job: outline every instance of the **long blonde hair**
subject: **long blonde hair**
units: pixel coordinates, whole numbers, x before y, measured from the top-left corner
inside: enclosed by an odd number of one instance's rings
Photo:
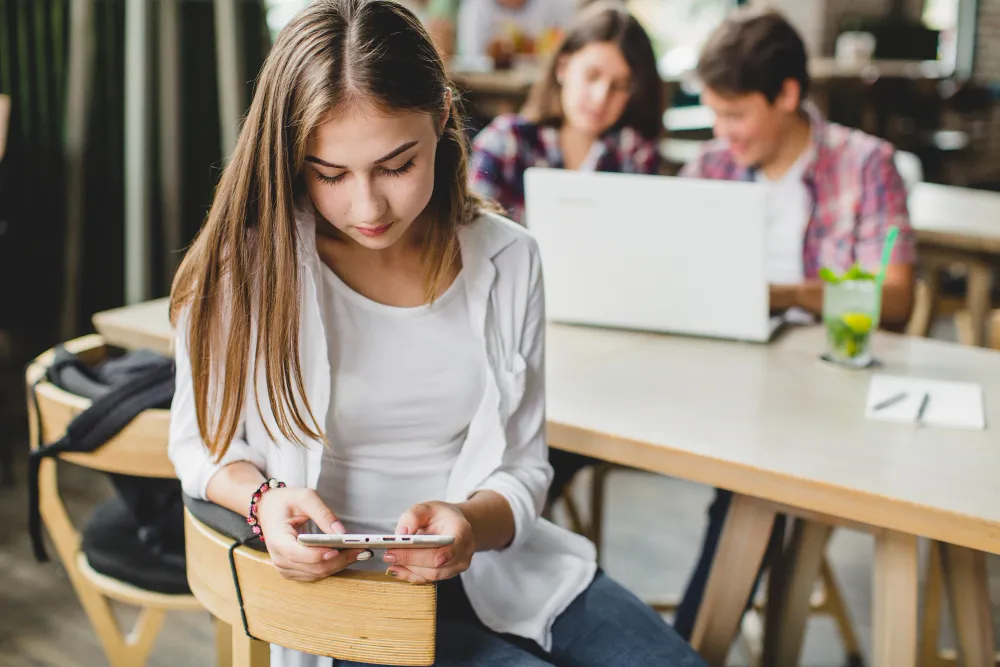
[[[229,164],[224,169],[207,219],[180,266],[172,287],[170,317],[175,326],[186,326],[199,433],[216,459],[222,458],[234,437],[245,402],[251,356],[253,379],[263,370],[269,404],[280,433],[292,442],[323,438],[323,430],[306,399],[299,353],[299,276],[295,203],[305,195],[302,175],[308,137],[342,104],[352,100],[371,102],[383,109],[427,112],[438,120],[449,115],[436,152],[434,191],[427,211],[429,223],[424,246],[425,290],[430,297],[451,271],[458,254],[457,229],[475,218],[482,204],[467,188],[467,157],[457,99],[448,95],[449,86],[441,58],[420,22],[400,4],[383,0],[318,0],[299,13],[279,34],[258,77],[255,94]],[[261,412],[260,400],[255,391],[256,409]]]

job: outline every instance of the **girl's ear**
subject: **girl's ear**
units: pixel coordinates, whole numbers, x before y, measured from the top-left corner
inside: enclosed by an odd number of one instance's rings
[[[451,88],[447,87],[445,92],[444,111],[439,121],[438,134],[439,138],[443,133],[449,119],[450,119],[452,111],[453,95]]]

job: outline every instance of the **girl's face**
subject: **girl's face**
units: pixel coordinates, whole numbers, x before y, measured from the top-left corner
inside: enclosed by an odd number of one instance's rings
[[[400,111],[385,112],[370,105],[352,103],[316,129],[308,141],[304,179],[308,193],[318,212],[342,234],[372,251],[388,248],[404,236],[428,205],[434,189],[434,171],[438,134],[434,119],[427,113]]]
[[[606,42],[593,42],[561,60],[557,69],[557,75],[561,85],[561,102],[566,124],[579,131],[599,136],[616,124],[624,112],[630,99],[632,72],[620,49],[616,45]]]

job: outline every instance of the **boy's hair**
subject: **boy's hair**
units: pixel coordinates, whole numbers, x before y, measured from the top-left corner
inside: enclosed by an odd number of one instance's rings
[[[738,10],[731,13],[709,39],[704,48],[697,67],[697,73],[704,86],[721,95],[741,95],[761,92],[770,104],[775,101],[786,80],[792,79],[800,85],[800,101],[806,97],[809,86],[807,54],[803,40],[794,27],[779,13],[773,10]]]

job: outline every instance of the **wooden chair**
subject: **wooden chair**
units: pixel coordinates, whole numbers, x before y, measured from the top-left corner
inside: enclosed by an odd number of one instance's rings
[[[41,462],[39,477],[40,509],[43,523],[112,667],[139,667],[144,665],[167,611],[192,611],[201,609],[199,602],[191,594],[168,594],[147,590],[98,572],[92,567],[82,548],[82,535],[73,524],[59,493],[56,460],[49,458]],[[113,439],[93,453],[66,453],[57,458],[76,465],[107,472],[150,477],[172,478],[176,475],[167,455],[169,412],[165,410],[150,410],[141,414]],[[31,445],[33,449],[65,432],[70,421],[89,406],[89,400],[66,392],[49,383],[40,382],[54,357],[51,350],[35,359],[26,371]],[[101,336],[91,335],[66,343],[65,347],[88,362],[97,363],[107,352]],[[141,611],[132,632],[122,633],[112,609],[111,600],[138,607]],[[32,385],[41,423],[36,423]]]
[[[237,541],[217,531],[195,516],[198,505],[209,504],[189,501],[185,521],[188,581],[195,596],[218,621],[220,663],[240,667],[268,667],[270,643],[314,654],[347,660],[386,665],[431,665],[435,658],[436,589],[433,585],[411,585],[380,573],[348,570],[312,584],[282,579],[265,552],[246,546],[233,547],[231,567],[230,550]],[[224,650],[224,636],[231,635],[231,654]]]

